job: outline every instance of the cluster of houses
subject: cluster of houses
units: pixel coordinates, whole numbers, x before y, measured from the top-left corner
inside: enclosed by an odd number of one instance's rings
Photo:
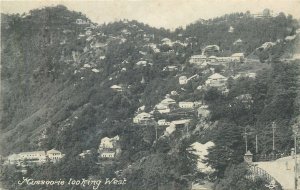
[[[111,138],[107,137],[102,138],[99,145],[97,152],[98,152],[98,156],[99,160],[103,161],[106,160],[112,160],[119,156],[121,152],[121,150],[119,142],[120,139],[118,135],[116,136]],[[90,155],[92,155],[92,151],[90,150],[84,150],[83,152],[78,155],[81,159],[83,159]]]
[[[217,65],[226,64],[231,62],[238,63],[242,63],[246,60],[245,59],[244,53],[235,53],[228,57],[218,57],[213,55],[208,57],[207,56],[202,54],[200,55],[194,55],[190,58],[189,62],[203,68],[204,67],[208,65]]]
[[[181,101],[177,103],[175,100],[169,97],[167,97],[153,107],[155,109],[148,113],[144,111],[144,106],[143,106],[137,110],[137,114],[133,119],[133,123],[139,125],[143,125],[154,124],[160,126],[169,126],[173,128],[180,125],[185,125],[189,123],[191,119],[185,118],[183,118],[179,120],[168,121],[165,119],[160,119],[156,121],[154,115],[155,112],[158,112],[163,115],[174,114],[178,114],[194,112],[196,111],[199,118],[203,119],[207,119],[209,117],[210,113],[208,106],[198,101]]]
[[[60,151],[53,149],[46,151],[39,151],[25,152],[21,152],[17,154],[12,154],[10,155],[5,159],[4,164],[8,164],[19,165],[27,163],[28,164],[34,163],[38,164],[42,164],[48,161],[55,163],[56,162],[62,159],[65,156]]]

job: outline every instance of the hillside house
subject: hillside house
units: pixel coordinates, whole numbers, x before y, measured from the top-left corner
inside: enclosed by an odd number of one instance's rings
[[[168,38],[165,38],[161,40],[162,44],[165,45],[172,46],[173,45],[172,41]]]
[[[233,45],[238,46],[243,44],[243,41],[240,39],[236,40],[233,44]]]
[[[153,118],[151,114],[144,112],[141,113],[137,115],[133,118],[133,123],[138,124],[146,124],[152,120]]]
[[[89,21],[81,19],[76,19],[76,24],[81,25],[89,24]]]
[[[160,103],[156,105],[155,108],[159,113],[170,113],[171,109],[170,111],[169,105],[165,105],[165,104]]]
[[[227,78],[220,74],[216,73],[212,75],[205,81],[206,86],[211,87],[215,87],[219,89],[222,89],[226,87],[227,79]]]
[[[118,135],[112,138],[105,137],[101,139],[101,140],[98,151],[99,153],[99,157],[102,158],[109,158],[113,159],[114,158],[118,155],[120,154],[121,150],[119,146],[119,140],[120,140]]]
[[[47,158],[51,159],[50,160],[50,161],[55,162],[56,162],[62,158],[64,157],[64,153],[63,155],[60,151],[53,149],[50,150],[46,152]]]
[[[167,105],[176,104],[176,101],[174,99],[170,98],[165,98],[165,99],[161,101],[161,104]]]
[[[245,53],[235,53],[231,55],[231,61],[236,62],[240,62],[240,63],[244,62],[245,57],[244,54]]]
[[[180,76],[179,79],[179,83],[180,85],[184,85],[187,84],[188,81],[186,76]]]
[[[262,51],[262,50],[266,50],[274,46],[275,45],[277,44],[273,42],[266,42],[263,44],[259,47],[256,49]]]
[[[162,120],[158,120],[157,123],[159,126],[165,126],[170,125],[170,122],[168,122],[164,119],[160,119]]]
[[[169,65],[171,66],[167,66],[163,68],[163,71],[177,71],[178,70],[178,66],[177,66]]]
[[[113,91],[118,92],[122,92],[123,90],[123,88],[121,86],[117,85],[113,85],[110,87]]]
[[[189,61],[191,64],[195,64],[201,66],[204,64],[207,59],[208,58],[204,55],[195,55],[191,56],[191,57]]]
[[[219,62],[223,63],[227,63],[231,61],[231,57],[216,57],[216,60]]]
[[[286,36],[285,39],[287,41],[291,41],[295,39],[296,37],[296,35],[291,35],[293,36]]]
[[[26,152],[22,152],[18,154],[13,154],[8,156],[6,164],[16,164],[18,165],[22,162],[26,161],[28,163],[35,163],[40,164],[44,163],[48,160],[52,162],[56,162],[60,160],[60,159],[64,157],[64,153],[63,155],[61,152],[54,149],[47,151],[38,151]]]
[[[179,107],[185,109],[193,109],[194,107],[194,102],[179,102]]]
[[[36,163],[36,162],[41,163],[47,162],[46,161],[46,155],[45,151],[36,151],[32,152],[22,152],[18,154],[19,158],[21,158],[19,159],[23,161],[25,160],[29,162]]]
[[[198,117],[201,118],[206,119],[210,116],[210,112],[207,105],[203,105],[199,107],[197,111],[198,113]]]
[[[115,158],[116,154],[115,151],[104,151],[100,153],[100,158],[108,158],[112,159]]]
[[[230,28],[228,30],[229,33],[233,33],[234,31],[234,29],[231,25]]]
[[[203,52],[203,54],[208,56],[213,55],[214,55],[220,51],[220,47],[217,45],[209,45],[205,47],[202,52]]]
[[[91,150],[84,150],[83,152],[79,154],[80,159],[81,158],[85,158],[87,156],[92,154]]]
[[[139,61],[135,64],[138,66],[144,66],[144,67],[148,65],[147,61],[140,60],[142,61]]]
[[[181,128],[185,127],[189,124],[191,120],[189,119],[180,119],[182,120],[177,120],[171,121],[170,126],[172,125],[176,127],[174,128]]]

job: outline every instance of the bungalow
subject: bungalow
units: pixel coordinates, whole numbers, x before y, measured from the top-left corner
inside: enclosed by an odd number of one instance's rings
[[[212,75],[205,81],[206,86],[220,88],[222,88],[226,87],[227,78],[217,73],[216,73]]]
[[[40,164],[45,163],[47,159],[52,162],[55,162],[59,160],[64,157],[64,153],[63,155],[61,152],[54,149],[47,151],[38,151],[26,152],[22,152],[18,154],[13,154],[8,156],[7,161],[8,164],[20,164],[20,162],[25,161],[29,163],[35,163]]]
[[[91,150],[84,150],[83,152],[79,154],[80,159],[81,158],[85,158],[87,155],[91,155],[92,154]]]
[[[110,149],[116,148],[116,144],[119,140],[119,136],[118,135],[112,138],[105,137],[101,139],[100,145],[99,146],[99,150]]]
[[[112,85],[110,88],[114,91],[118,92],[122,92],[123,90],[123,88],[121,86],[117,85]]]
[[[167,105],[176,104],[176,101],[174,99],[170,98],[166,98],[159,103],[162,104]]]
[[[64,153],[63,155],[60,151],[53,149],[52,149],[46,152],[47,157],[51,160],[49,161],[55,162],[59,160],[64,157]]]
[[[102,158],[116,158],[114,157],[120,154],[121,150],[118,145],[119,137],[118,135],[112,138],[105,137],[101,139],[101,140],[98,151],[99,153],[99,157]]]
[[[187,84],[188,81],[186,76],[180,76],[179,79],[179,84],[182,85]]]
[[[160,119],[162,120],[158,120],[157,123],[159,126],[163,126],[170,125],[170,122],[168,122],[164,119]]]
[[[152,115],[148,113],[144,112],[141,113],[137,115],[133,118],[133,123],[138,124],[146,124],[148,122],[152,120]]]
[[[179,107],[185,109],[193,109],[194,107],[194,102],[179,102]]]
[[[155,106],[156,110],[160,113],[169,113],[171,111],[168,105],[167,105],[160,103]]]
[[[228,30],[229,33],[233,33],[234,31],[234,29],[231,25],[230,28]]]
[[[240,39],[237,40],[232,44],[237,46],[239,45],[242,45],[243,43],[244,42]]]
[[[168,38],[165,38],[161,40],[163,45],[173,46],[171,45],[173,45],[172,41]]]
[[[216,57],[216,60],[219,62],[224,62],[222,63],[230,62],[231,61],[231,57]]]
[[[171,121],[170,125],[174,125],[176,128],[179,127],[183,127],[189,124],[190,123],[190,119],[180,119],[182,120],[177,120]]]
[[[89,21],[81,19],[76,19],[76,24],[82,25],[85,24],[89,24]]]
[[[291,41],[295,39],[296,37],[296,35],[291,35],[293,36],[286,36],[285,39],[287,41]]]
[[[185,125],[190,124],[188,123],[192,120],[188,119],[182,119],[178,120],[175,120],[170,123],[173,124],[176,126]]]
[[[244,58],[244,53],[235,53],[231,55],[231,60],[234,62],[242,62],[240,63],[244,62],[245,56]]]
[[[36,151],[32,152],[23,152],[19,153],[19,156],[21,160],[27,160],[29,162],[37,162],[41,163],[46,162],[46,155],[45,151]]]
[[[204,63],[207,59],[208,58],[204,55],[195,55],[191,56],[191,57],[189,61],[191,64],[200,64],[200,65]]]
[[[167,66],[163,68],[163,71],[177,71],[178,70],[178,66],[177,66],[169,65],[171,66]]]
[[[116,153],[114,152],[116,151],[105,151],[100,153],[100,158],[108,158],[112,159],[115,158]]]
[[[147,66],[147,64],[148,66],[147,61],[141,61],[143,60],[139,61],[135,64],[138,66]]]

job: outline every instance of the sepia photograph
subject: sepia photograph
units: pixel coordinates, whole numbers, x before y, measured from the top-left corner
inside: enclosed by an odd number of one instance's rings
[[[0,190],[300,190],[300,0],[0,0],[0,61]]]

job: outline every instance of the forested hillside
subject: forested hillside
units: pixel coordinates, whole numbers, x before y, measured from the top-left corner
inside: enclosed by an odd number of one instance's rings
[[[232,174],[236,171],[243,173],[244,169],[241,164],[245,153],[245,140],[242,133],[248,131],[248,150],[259,155],[275,153],[272,149],[272,122],[276,123],[276,154],[288,154],[293,146],[292,127],[299,114],[299,105],[296,101],[297,97],[299,61],[291,58],[295,52],[294,48],[299,41],[298,24],[292,16],[281,13],[277,16],[257,19],[249,13],[236,13],[205,21],[201,21],[188,25],[185,29],[179,28],[172,32],[163,28],[157,29],[136,21],[125,20],[101,25],[92,22],[81,13],[69,11],[64,5],[33,10],[27,14],[1,15],[1,97],[2,103],[0,129],[0,153],[4,156],[20,152],[56,149],[62,151],[65,155],[61,162],[54,164],[48,163],[41,166],[30,167],[26,175],[33,178],[81,178],[116,177],[115,171],[122,171],[122,177],[126,177],[129,182],[123,189],[133,189],[188,189],[194,180],[204,180],[207,173],[197,170],[197,157],[189,151],[190,145],[196,142],[205,143],[211,140],[215,145],[209,151],[206,161],[214,170],[216,189],[228,189],[226,180],[231,180]],[[204,54],[205,46],[216,45],[220,50],[213,52],[212,56],[225,57],[242,51],[248,61],[240,64],[232,63],[228,66],[218,65],[199,68],[189,62],[191,55]],[[196,109],[187,111],[176,106],[170,114],[160,113],[156,105],[167,97],[177,102],[200,102],[209,109],[210,116],[204,119]],[[108,164],[104,161],[99,163],[97,152],[101,138],[120,136],[120,156]],[[27,189],[22,186],[14,186],[13,181],[21,178],[22,174],[16,167],[4,167],[1,178],[9,189]],[[215,73],[220,73],[228,78],[226,92],[213,88],[204,88],[207,78]],[[186,119],[190,121],[186,128],[170,133],[168,128],[157,125],[159,119],[170,121]],[[144,105],[143,111],[152,113],[155,122],[139,125],[132,121]],[[82,160],[77,156],[85,150],[91,150],[91,155]],[[252,187],[253,183],[248,181],[236,189]],[[179,81],[181,76],[186,76],[188,84],[182,85]],[[255,135],[258,135],[259,149],[255,150]],[[289,40],[285,37],[294,35],[295,39]],[[267,42],[271,42],[272,46],[262,46]],[[243,74],[254,73],[255,78]],[[257,187],[266,188],[261,184],[256,182]]]

